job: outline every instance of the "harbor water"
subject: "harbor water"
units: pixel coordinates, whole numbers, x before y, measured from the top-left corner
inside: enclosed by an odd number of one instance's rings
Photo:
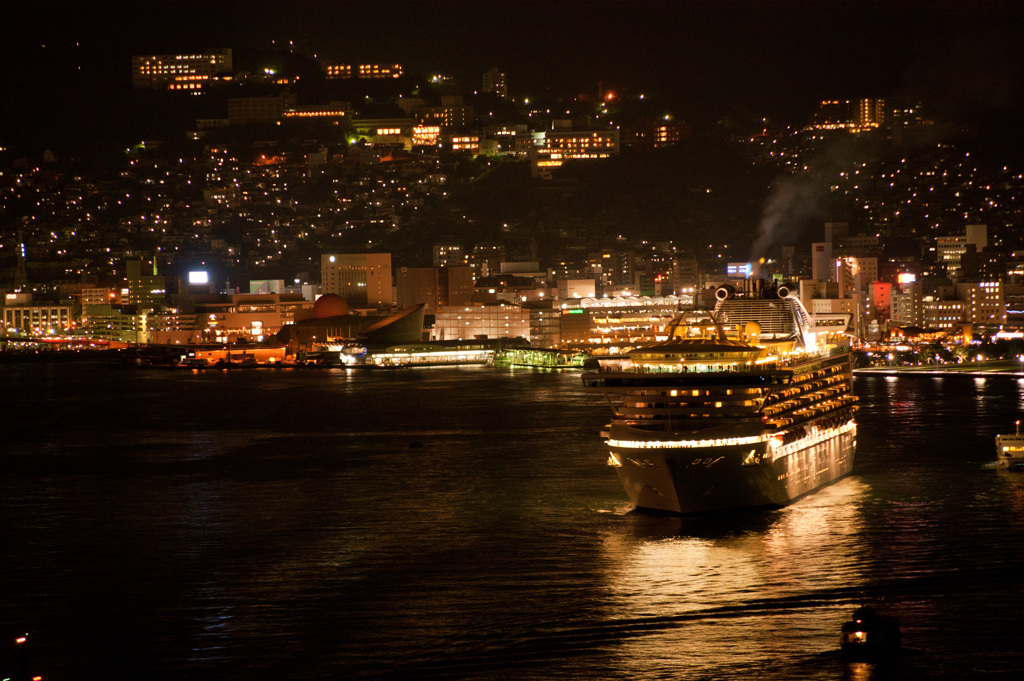
[[[1011,376],[856,376],[860,406],[857,462],[850,476],[785,508],[682,518],[633,513],[598,435],[610,411],[600,394],[584,392],[579,373],[482,367],[385,370],[302,369],[207,371],[145,369],[76,363],[1,364],[3,433],[0,449],[0,678],[40,674],[45,681],[221,679],[1006,679],[1024,678],[1019,628],[1024,604],[1024,474],[995,470],[994,435],[1010,431],[1024,409],[1024,381]],[[900,620],[905,650],[897,664],[844,663],[839,654],[839,627],[861,602],[874,603]]]

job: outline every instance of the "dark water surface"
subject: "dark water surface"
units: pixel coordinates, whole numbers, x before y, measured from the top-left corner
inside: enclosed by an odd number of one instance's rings
[[[47,681],[165,679],[1011,679],[1024,678],[1021,630],[1024,607],[1024,475],[994,471],[994,434],[1009,431],[1024,408],[1024,384],[1011,377],[857,377],[861,406],[858,456],[853,475],[784,509],[680,519],[632,513],[597,435],[609,412],[600,396],[583,392],[578,374],[480,368],[383,371],[271,370],[196,373],[62,364],[0,365],[3,435],[0,451],[0,679],[17,673],[13,637],[29,631],[28,670]],[[901,622],[907,652],[898,666],[845,665],[838,655],[839,626],[862,599],[879,599]]]

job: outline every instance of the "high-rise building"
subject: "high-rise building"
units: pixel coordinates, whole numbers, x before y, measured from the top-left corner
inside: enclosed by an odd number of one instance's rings
[[[399,308],[411,307],[421,303],[425,305],[424,314],[433,315],[444,306],[468,305],[472,298],[474,285],[471,268],[467,266],[458,267],[398,268],[395,272],[395,301]]]
[[[166,291],[165,278],[157,274],[155,261],[150,274],[146,272],[142,260],[130,260],[125,263],[128,296],[126,304],[136,306],[140,312],[156,309],[166,298]]]
[[[936,262],[938,266],[950,278],[957,278],[963,274],[963,259],[969,248],[973,247],[976,252],[982,251],[987,245],[987,225],[967,225],[963,235],[955,236],[941,236],[936,238]]]
[[[1002,283],[998,281],[989,282],[960,283],[955,286],[957,297],[964,303],[964,320],[973,324],[984,325],[1001,325],[1006,323],[1007,315]]]
[[[988,246],[987,233],[987,225],[982,224],[965,225],[965,235],[967,243],[975,245],[978,251],[982,251]]]
[[[589,256],[591,267],[603,286],[629,286],[633,284],[636,270],[636,254],[631,251],[621,251],[610,249],[604,249],[599,253]]]
[[[228,98],[228,117],[230,124],[235,125],[258,123],[273,123],[282,118],[286,110],[296,105],[296,95],[289,93],[285,93],[278,96],[239,98]]]
[[[139,89],[163,89],[195,92],[200,90],[217,77],[233,70],[232,57],[232,50],[225,48],[201,53],[185,54],[141,55],[132,57],[132,79],[133,87]]]
[[[672,292],[678,295],[685,294],[691,296],[700,287],[701,281],[699,261],[695,258],[677,258],[673,260],[672,277]]]
[[[466,257],[463,247],[460,243],[450,242],[443,242],[433,245],[433,265],[436,267],[444,267],[460,265],[464,264]]]
[[[812,279],[820,281],[835,281],[834,262],[832,256],[832,244],[829,242],[818,242],[812,244]]]
[[[893,290],[892,284],[888,282],[872,281],[868,288],[870,304],[874,311],[873,318],[887,320],[891,318],[891,302]]]
[[[924,324],[926,328],[949,331],[960,328],[964,321],[964,303],[960,300],[939,300],[929,297],[923,302],[924,312]]]
[[[473,270],[476,278],[480,278],[494,275],[501,272],[501,262],[506,260],[506,246],[499,242],[482,242],[475,245],[472,252],[466,260]]]
[[[395,295],[396,303],[399,308],[407,308],[421,303],[425,305],[424,310],[424,315],[432,315],[436,313],[438,298],[438,269],[433,267],[421,268],[400,267],[395,272]]]
[[[855,133],[876,129],[888,123],[887,109],[885,100],[872,98],[848,100],[826,100],[821,102],[818,109],[813,116],[810,128],[816,130],[845,130]]]
[[[835,260],[836,264],[835,271],[836,275],[835,280],[839,285],[839,297],[844,298],[858,292],[865,292],[871,284],[879,279],[877,258],[853,257],[840,257]]]
[[[924,325],[923,288],[921,284],[916,282],[908,282],[900,285],[900,291],[894,290],[891,296],[891,307],[890,326],[915,326],[920,327]]]
[[[468,304],[472,299],[474,291],[474,282],[473,269],[468,266],[450,266],[439,268],[438,276],[439,307],[446,305],[456,306]]]
[[[345,299],[351,307],[367,306],[381,308],[391,308],[393,298],[391,253],[370,253],[366,254],[325,254],[321,256],[322,294],[334,293]]]
[[[445,129],[454,129],[461,130],[472,124],[475,118],[475,111],[473,106],[466,105],[461,95],[442,95],[440,106],[428,106],[424,105],[412,106],[407,106],[411,114],[419,125],[438,126]]]
[[[937,238],[936,251],[936,262],[942,272],[951,278],[957,276],[960,270],[962,257],[967,249],[965,236],[941,236]]]
[[[884,99],[870,98],[867,98],[858,100],[858,122],[862,128],[879,127],[886,123],[886,104]]]
[[[483,73],[482,80],[482,91],[495,94],[502,98],[507,98],[508,94],[507,89],[506,74],[495,67]]]

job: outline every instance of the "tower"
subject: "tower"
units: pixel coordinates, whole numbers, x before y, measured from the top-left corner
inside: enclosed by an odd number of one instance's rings
[[[482,82],[482,90],[485,92],[492,92],[502,98],[507,98],[508,94],[507,92],[506,75],[495,67],[483,73]]]

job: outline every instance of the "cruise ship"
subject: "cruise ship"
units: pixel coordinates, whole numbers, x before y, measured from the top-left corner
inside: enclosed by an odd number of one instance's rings
[[[850,473],[855,458],[857,398],[853,395],[851,361],[847,332],[851,315],[835,314],[813,318],[787,285],[748,280],[741,291],[727,285],[717,289],[714,310],[679,314],[668,327],[667,338],[631,351],[626,357],[601,360],[582,375],[585,387],[604,393],[614,416],[604,435],[610,451],[609,464],[614,467],[630,499],[639,508],[683,514],[738,508],[785,505]]]

